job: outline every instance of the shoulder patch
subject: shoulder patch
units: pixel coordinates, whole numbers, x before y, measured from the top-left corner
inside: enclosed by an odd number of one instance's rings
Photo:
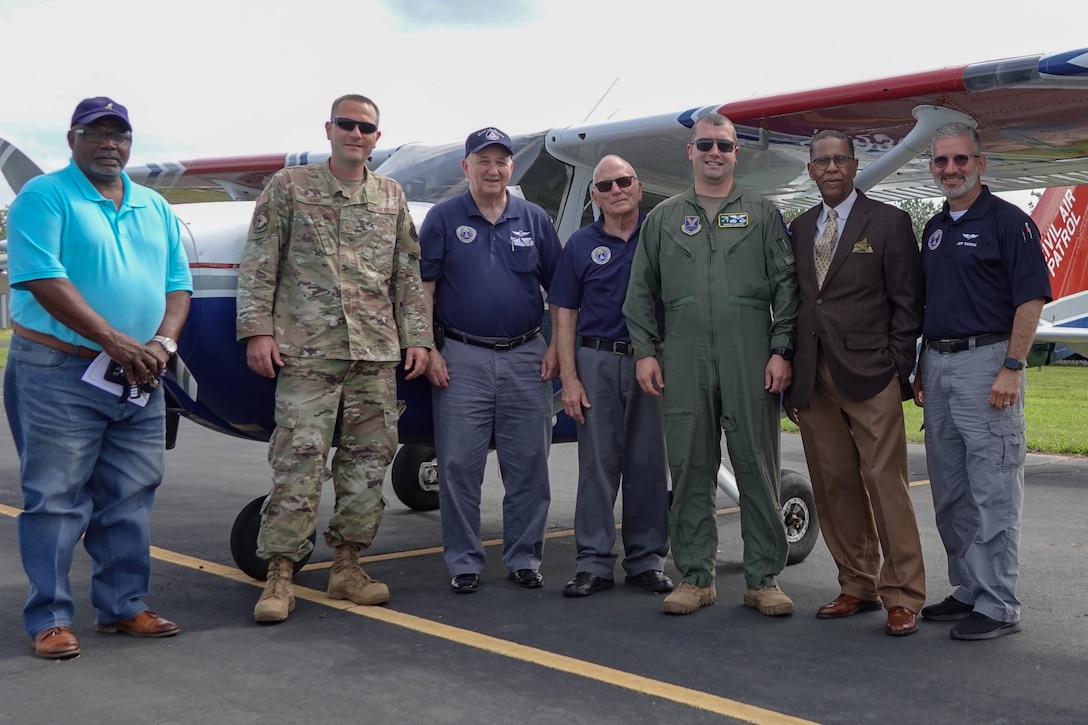
[[[268,228],[269,223],[268,204],[264,203],[259,206],[255,209],[251,227],[252,233],[256,235],[262,235],[266,233]]]

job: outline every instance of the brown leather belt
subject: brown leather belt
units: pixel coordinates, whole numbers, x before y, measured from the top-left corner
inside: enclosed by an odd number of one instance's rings
[[[55,349],[64,353],[86,359],[93,359],[99,355],[100,351],[70,344],[62,341],[53,336],[28,329],[18,323],[13,323],[13,332],[24,338]]]

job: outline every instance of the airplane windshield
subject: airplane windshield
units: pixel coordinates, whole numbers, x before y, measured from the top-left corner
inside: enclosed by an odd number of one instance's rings
[[[467,190],[467,183],[461,168],[465,148],[460,142],[438,146],[411,144],[401,147],[375,171],[391,177],[400,183],[409,200],[436,203]],[[510,186],[520,186],[525,198],[541,205],[553,220],[558,218],[562,200],[572,175],[571,168],[550,156],[544,149],[545,132],[512,137],[515,149],[514,170]]]

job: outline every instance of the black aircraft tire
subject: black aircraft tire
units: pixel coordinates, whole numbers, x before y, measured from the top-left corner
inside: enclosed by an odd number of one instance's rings
[[[254,499],[242,509],[236,518],[231,531],[230,543],[232,556],[239,569],[256,580],[265,581],[267,573],[267,561],[257,556],[257,539],[260,527],[262,506],[267,496],[263,495]],[[308,562],[312,554],[312,551],[295,564],[294,569],[296,573]],[[316,529],[309,537],[311,544],[316,543]]]
[[[799,564],[810,554],[819,537],[819,526],[811,483],[803,474],[789,470],[781,470],[781,510],[786,530],[789,549],[787,565]]]
[[[438,491],[424,488],[423,473],[436,473],[434,469],[420,471],[425,466],[432,466],[436,456],[435,448],[422,445],[405,444],[401,447],[394,459],[391,471],[392,486],[398,498],[403,504],[416,511],[430,511],[439,509],[440,505]]]

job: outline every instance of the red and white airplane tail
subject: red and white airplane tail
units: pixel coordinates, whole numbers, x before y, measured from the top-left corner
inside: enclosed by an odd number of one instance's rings
[[[1057,343],[1088,358],[1088,223],[1088,185],[1046,188],[1031,215],[1041,234],[1041,242],[1051,276],[1053,301],[1044,307],[1036,341]]]

